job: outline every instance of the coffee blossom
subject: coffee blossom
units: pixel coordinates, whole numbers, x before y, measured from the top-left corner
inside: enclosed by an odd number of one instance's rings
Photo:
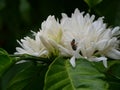
[[[35,39],[29,38],[31,37],[26,37],[20,41],[17,42],[22,46],[15,49],[17,50],[16,54],[24,54],[24,53],[36,56],[43,57],[50,56],[48,57],[55,56],[59,56],[69,57],[71,65],[74,67],[76,66],[75,60],[78,58],[84,58],[90,61],[94,61],[96,62],[103,61],[104,66],[107,67],[107,59],[108,57],[114,59],[120,59],[120,55],[119,46],[120,42],[117,37],[118,35],[119,37],[120,33],[119,27],[112,28],[108,28],[106,24],[103,21],[103,17],[98,18],[96,21],[95,16],[95,15],[84,14],[84,12],[80,12],[77,8],[74,13],[73,13],[71,17],[69,17],[65,14],[63,12],[62,17],[62,18],[60,21],[56,20],[54,16],[49,16],[46,21],[45,21],[41,24],[41,28],[40,31],[35,34],[34,33]]]

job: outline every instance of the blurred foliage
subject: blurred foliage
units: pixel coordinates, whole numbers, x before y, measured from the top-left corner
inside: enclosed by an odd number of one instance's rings
[[[93,7],[103,1],[101,0],[84,0],[88,5],[91,9]]]
[[[11,58],[10,58],[5,50],[1,49],[0,50],[0,77],[4,74],[7,69],[8,69],[12,62]]]
[[[73,11],[77,8],[81,11],[85,11],[90,13],[92,14],[96,14],[96,16],[105,16],[105,21],[111,25],[115,26],[116,25],[120,25],[120,0],[73,0],[68,1],[66,0],[0,0],[0,47],[5,49],[6,50],[10,53],[11,53],[15,52],[15,48],[17,45],[16,39],[20,39],[27,35],[29,35],[30,30],[32,30],[37,31],[41,26],[41,22],[45,20],[50,15],[54,15],[59,18],[61,18],[61,14],[59,13],[66,13],[70,16]]]

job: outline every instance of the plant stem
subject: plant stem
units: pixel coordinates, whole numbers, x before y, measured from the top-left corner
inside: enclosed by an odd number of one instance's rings
[[[9,56],[14,58],[14,61],[15,63],[19,61],[24,60],[35,61],[39,61],[43,63],[49,64],[51,61],[49,58],[44,58],[30,55],[26,54],[22,54],[20,55],[9,55]]]

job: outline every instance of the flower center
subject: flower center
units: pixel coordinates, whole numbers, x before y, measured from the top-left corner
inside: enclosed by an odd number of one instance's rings
[[[77,48],[77,44],[74,38],[71,42],[71,46],[73,50],[76,50]]]

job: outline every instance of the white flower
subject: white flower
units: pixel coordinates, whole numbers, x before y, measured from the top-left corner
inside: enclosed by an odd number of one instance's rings
[[[39,32],[35,33],[33,31],[35,38],[36,39],[29,38],[31,37],[25,37],[23,40],[22,38],[20,43],[18,40],[18,42],[21,46],[23,48],[18,47],[16,48],[17,52],[14,54],[28,54],[36,56],[41,56],[39,57],[47,56],[49,57],[53,55],[56,56],[60,53],[59,52],[56,46],[52,44],[54,43],[51,42],[57,42],[55,43],[59,44],[61,43],[62,33],[61,26],[58,21],[57,22],[54,16],[48,16],[47,20],[45,21],[41,24],[41,28]]]
[[[57,43],[58,44],[62,43],[61,42],[62,35],[63,33],[61,29],[61,26],[58,21],[57,22],[54,16],[48,16],[47,20],[42,23],[40,33],[40,37],[41,41],[45,47],[46,47],[49,52],[49,54],[58,55],[59,53],[59,52],[56,46],[54,45],[53,45],[52,41]]]
[[[48,57],[53,55],[56,56],[60,55],[72,58],[70,60],[71,65],[74,67],[76,66],[75,59],[78,58],[84,58],[90,61],[94,61],[96,62],[103,61],[104,66],[107,67],[107,57],[109,57],[115,59],[120,59],[120,55],[119,46],[120,43],[118,39],[117,40],[117,36],[119,37],[120,34],[119,27],[111,28],[107,28],[106,24],[104,23],[103,22],[103,17],[101,17],[96,20],[94,15],[90,16],[89,14],[84,15],[84,12],[79,12],[79,10],[77,8],[74,13],[73,13],[71,17],[69,17],[65,14],[62,14],[62,18],[60,24],[58,20],[56,20],[54,16],[48,16],[47,20],[42,23],[40,31],[34,35],[35,37],[35,39],[31,39],[30,37],[25,37],[23,40],[22,38],[20,43],[18,40],[18,42],[22,47],[23,48],[17,47],[16,50],[17,50],[16,54],[24,54],[24,53],[36,56],[40,56],[41,57],[46,56],[44,57],[48,56]]]
[[[46,48],[45,48],[41,42],[39,37],[40,35],[39,36],[40,32],[36,33],[35,33],[32,35],[36,38],[34,39],[33,39],[27,36],[28,37],[24,37],[24,39],[20,39],[22,40],[17,42],[22,46],[20,47],[16,47],[16,51],[18,51],[14,53],[17,54],[27,54],[40,57],[47,57],[48,56],[48,52]]]
[[[118,49],[118,44],[119,42],[116,37],[114,37],[119,31],[119,27],[115,27],[114,29],[110,28],[107,28],[105,23],[103,23],[103,17],[96,19],[98,20],[94,20],[95,18],[95,16],[94,15],[90,16],[89,14],[84,15],[83,16],[84,12],[81,12],[81,14],[77,8],[73,14],[72,14],[71,18],[66,15],[67,14],[62,14],[63,17],[61,21],[62,28],[63,32],[63,36],[62,39],[63,45],[58,45],[62,55],[66,55],[71,57],[72,56],[71,60],[70,58],[70,62],[74,68],[75,66],[75,58],[79,58],[82,57],[87,59],[90,61],[103,61],[104,66],[107,67],[107,57],[109,57],[115,59],[120,59],[120,51],[116,50]],[[96,56],[99,55],[99,57]]]

